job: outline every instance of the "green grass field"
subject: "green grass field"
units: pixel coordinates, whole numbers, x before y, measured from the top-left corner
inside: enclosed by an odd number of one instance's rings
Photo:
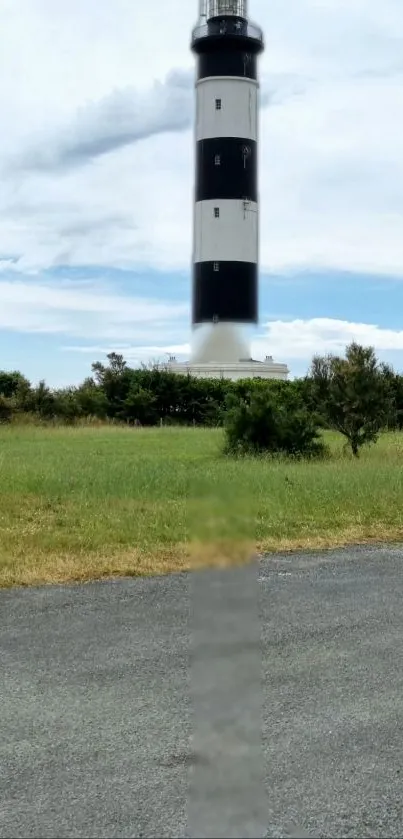
[[[403,435],[385,434],[376,446],[365,451],[358,462],[343,452],[343,441],[335,435],[327,435],[333,458],[320,463],[293,463],[265,460],[229,460],[221,455],[223,437],[220,431],[185,429],[134,430],[110,427],[72,429],[24,427],[0,427],[1,502],[0,509],[0,586],[98,578],[107,575],[156,573],[190,568],[192,564],[234,561],[246,557],[255,546],[262,550],[324,547],[368,541],[399,540],[403,532]]]

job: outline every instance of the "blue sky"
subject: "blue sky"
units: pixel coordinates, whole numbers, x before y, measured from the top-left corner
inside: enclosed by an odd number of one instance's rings
[[[132,0],[71,0],[63,5],[50,0],[5,0],[0,9],[2,69],[0,104],[5,130],[0,136],[0,368],[20,369],[34,381],[44,377],[53,386],[78,382],[90,373],[91,363],[116,348],[133,363],[189,355],[190,273],[192,219],[194,67],[189,47],[190,29],[196,21],[197,3],[171,0],[168,17],[164,0],[140,6]],[[260,155],[261,241],[260,326],[250,334],[255,358],[269,354],[288,363],[292,375],[303,375],[314,352],[341,351],[352,338],[376,347],[379,355],[403,371],[403,8],[401,0],[250,0],[250,14],[265,30],[267,47],[261,62],[262,101]]]

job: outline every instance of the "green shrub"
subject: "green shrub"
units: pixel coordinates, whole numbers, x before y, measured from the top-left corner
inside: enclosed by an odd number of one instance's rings
[[[232,454],[260,454],[264,453],[281,454],[296,457],[323,457],[327,451],[320,434],[318,418],[313,414],[308,413],[302,402],[295,393],[280,402],[268,388],[252,389],[242,400],[230,399],[224,425],[226,437],[226,452]]]
[[[13,415],[13,406],[12,399],[6,397],[0,394],[0,423],[6,423],[11,422]]]

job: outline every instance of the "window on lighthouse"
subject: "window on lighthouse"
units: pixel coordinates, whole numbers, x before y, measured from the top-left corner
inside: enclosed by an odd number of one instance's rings
[[[221,155],[217,154],[216,156],[215,154],[215,166],[220,166],[221,164]]]
[[[219,270],[219,262],[214,262],[214,272],[218,272]]]
[[[220,209],[217,207],[215,207],[214,210],[214,214],[215,218],[219,218],[220,214]]]
[[[221,110],[222,104],[222,100],[219,98],[218,97],[215,101],[215,106],[216,110]]]

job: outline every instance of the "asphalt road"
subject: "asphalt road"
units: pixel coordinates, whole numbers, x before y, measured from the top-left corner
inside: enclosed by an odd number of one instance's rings
[[[403,551],[392,547],[263,559],[257,576],[254,565],[244,571],[201,574],[0,592],[0,837],[70,837],[289,836],[352,837],[402,837],[403,831]]]

